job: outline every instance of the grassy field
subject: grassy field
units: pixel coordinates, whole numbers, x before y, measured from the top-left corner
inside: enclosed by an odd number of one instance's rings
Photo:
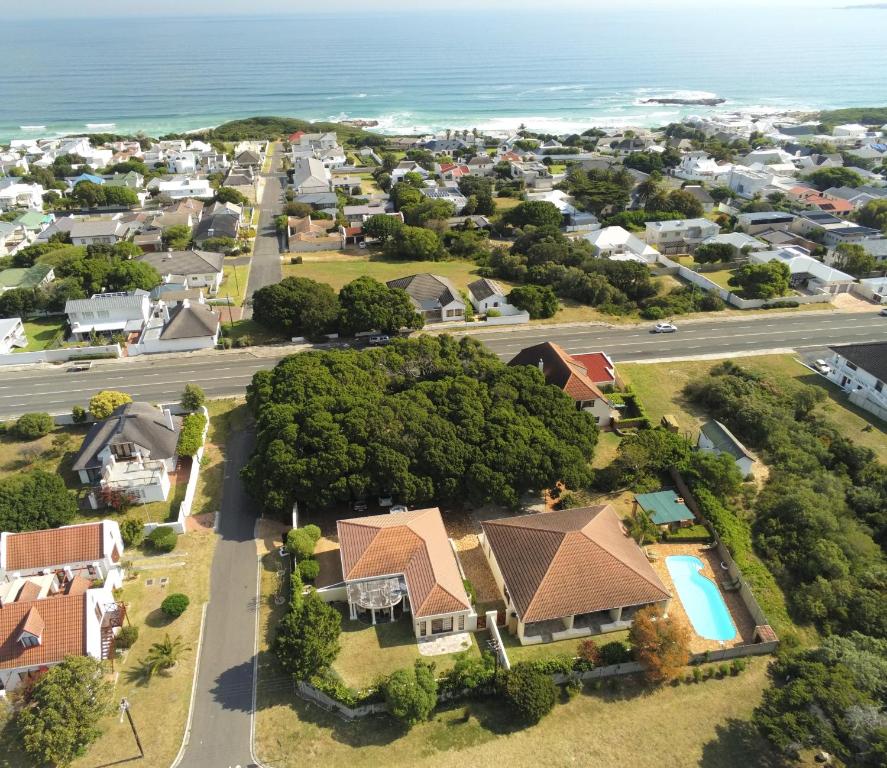
[[[380,678],[385,677],[398,669],[412,666],[415,660],[421,658],[409,619],[401,619],[395,622],[378,624],[373,627],[359,621],[348,620],[347,612],[343,615],[342,632],[340,639],[341,650],[332,667],[348,685],[357,689],[366,688]],[[455,655],[451,654],[424,658],[435,663],[438,674],[450,669],[455,662]],[[464,652],[479,656],[478,644],[472,639],[470,647]]]
[[[369,275],[382,282],[422,272],[429,272],[448,278],[460,289],[465,289],[468,284],[477,279],[477,267],[473,262],[456,260],[435,262],[421,261],[401,261],[387,260],[378,257],[357,256],[325,261],[313,261],[295,265],[287,264],[283,266],[284,276],[299,276],[330,284],[335,290],[339,290],[342,286],[362,275]],[[505,287],[510,287],[506,283],[499,281]]]
[[[86,431],[86,427],[73,426],[57,429],[47,435],[32,441],[22,440],[10,433],[0,434],[0,477],[20,472],[24,470],[38,469],[54,474],[60,474],[68,487],[73,489],[79,486],[79,480],[71,469],[75,457]]]
[[[767,683],[765,659],[757,659],[738,677],[653,690],[626,682],[616,691],[585,691],[568,703],[561,704],[538,725],[520,730],[506,711],[492,702],[461,702],[454,707],[437,711],[431,720],[407,731],[383,715],[350,723],[299,700],[283,687],[259,691],[256,731],[257,758],[277,768],[296,768],[307,761],[330,768],[373,768],[380,765],[395,768],[438,766],[443,763],[555,768],[587,764],[602,768],[685,768],[690,765],[705,768],[744,768],[751,765],[775,768],[779,763],[748,721]]]
[[[45,349],[63,332],[65,325],[64,319],[56,317],[35,319],[23,323],[28,345],[15,351],[27,352],[40,351]]]
[[[219,289],[218,295],[221,297],[228,296],[232,299],[234,306],[242,306],[244,295],[247,287],[250,265],[248,264],[233,265],[225,264],[223,267],[223,280]]]
[[[221,336],[230,338],[235,342],[241,339],[248,339],[251,345],[257,345],[277,343],[288,340],[282,336],[275,334],[268,329],[251,319],[239,320],[229,323],[228,314],[224,307],[219,310],[222,321]]]
[[[872,449],[882,462],[887,462],[887,431],[873,416],[847,402],[846,397],[839,388],[800,364],[791,355],[771,355],[745,358],[738,361],[741,365],[772,378],[777,383],[802,383],[822,387],[829,398],[817,409],[858,444]],[[653,364],[624,364],[619,367],[620,374],[639,396],[654,424],[666,413],[673,414],[682,430],[691,433],[694,438],[699,427],[707,418],[705,413],[686,400],[682,393],[683,386],[690,380],[706,376],[717,361],[699,361]]]
[[[621,441],[621,437],[613,432],[602,431],[599,434],[592,465],[596,469],[602,468],[608,465],[615,459],[618,447]]]
[[[522,646],[517,638],[512,635],[506,630],[499,630],[509,659],[512,665],[522,661],[530,661],[540,659],[546,659],[563,655],[576,656],[581,640],[571,639],[533,645]],[[620,631],[597,636],[592,639],[600,646],[610,642],[627,641],[628,631]]]

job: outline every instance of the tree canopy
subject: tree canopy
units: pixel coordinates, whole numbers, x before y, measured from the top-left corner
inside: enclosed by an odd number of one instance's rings
[[[384,253],[388,258],[403,260],[435,261],[445,257],[445,250],[439,236],[435,231],[421,227],[405,225],[394,230],[384,246]]]
[[[876,269],[877,261],[874,256],[867,252],[863,245],[855,243],[841,243],[836,248],[833,266],[838,269],[856,277],[865,277]]]
[[[272,648],[284,670],[299,680],[306,680],[332,663],[339,651],[338,639],[341,631],[341,614],[327,603],[323,602],[314,590],[303,596],[298,578],[294,578],[290,608],[278,625]]]
[[[648,606],[637,611],[629,632],[629,639],[632,645],[636,659],[644,668],[644,675],[648,682],[660,684],[675,678],[687,664],[689,660],[690,631],[684,620],[674,615],[666,616],[664,610],[657,606]]]
[[[538,227],[560,227],[563,223],[563,216],[559,210],[553,203],[545,201],[527,201],[521,203],[509,211],[506,215],[507,220],[512,224],[519,227],[530,225]]]
[[[74,495],[68,491],[61,476],[36,469],[30,471],[17,473],[0,479],[0,531],[17,532],[53,528],[70,523],[78,511],[77,501]]]
[[[788,266],[782,262],[774,260],[769,262],[758,264],[745,264],[738,268],[728,282],[732,286],[740,288],[748,299],[769,299],[786,295],[789,289],[790,281],[790,271]]]
[[[535,366],[507,367],[473,340],[443,336],[396,340],[386,348],[363,351],[308,352],[284,359],[273,370],[257,372],[247,394],[258,421],[258,445],[244,472],[249,489],[270,514],[286,514],[295,500],[310,507],[323,507],[366,496],[388,494],[409,505],[492,501],[516,507],[521,494],[563,482],[576,488],[588,481],[587,463],[594,450],[598,431],[592,417],[575,409],[572,399],[547,383]]]
[[[102,390],[92,397],[89,402],[89,412],[96,420],[100,420],[108,418],[118,406],[132,402],[132,397],[126,393],[113,390]]]
[[[375,330],[389,334],[395,333],[402,329],[420,329],[424,323],[422,316],[416,312],[407,293],[402,289],[390,287],[368,276],[361,276],[343,287],[339,293],[339,327],[344,333],[353,334]]]
[[[287,277],[278,283],[259,288],[253,295],[253,315],[257,322],[288,337],[301,337],[315,338],[335,330],[339,309],[338,299],[332,288],[327,284],[300,277]]]
[[[391,674],[385,681],[382,686],[389,713],[410,727],[429,718],[437,703],[437,683],[434,673],[434,664],[416,658],[413,668],[400,669]]]
[[[841,167],[832,167],[830,168],[823,168],[806,175],[805,179],[813,184],[818,190],[822,191],[832,187],[839,187],[844,186],[857,188],[865,183],[865,179],[858,173],[849,168]]]

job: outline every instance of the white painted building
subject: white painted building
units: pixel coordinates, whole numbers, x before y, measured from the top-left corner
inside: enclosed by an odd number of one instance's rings
[[[643,263],[655,263],[660,255],[659,251],[632,233],[620,226],[609,226],[583,235],[583,238],[591,244],[596,257],[614,260],[631,260]]]
[[[663,253],[669,254],[682,253],[691,253],[695,248],[706,240],[719,234],[720,228],[718,224],[708,219],[702,218],[671,220],[646,223],[646,239],[647,243]]]
[[[872,413],[882,420],[887,422],[887,342],[881,342],[852,344],[830,347],[833,354],[829,362],[831,371],[827,376],[847,393],[850,402]]]

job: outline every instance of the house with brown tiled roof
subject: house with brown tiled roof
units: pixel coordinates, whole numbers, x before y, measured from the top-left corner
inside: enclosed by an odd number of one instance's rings
[[[482,548],[505,603],[508,629],[525,645],[587,636],[629,628],[636,610],[652,604],[668,607],[671,596],[638,546],[625,529],[611,505],[590,507],[526,515],[483,522]]]
[[[578,409],[588,412],[596,419],[599,426],[609,425],[617,413],[605,395],[589,375],[586,366],[554,342],[544,342],[521,350],[508,364],[537,366],[548,383],[558,387],[573,399]]]
[[[417,639],[476,629],[477,615],[465,590],[462,574],[446,532],[439,509],[435,507],[337,521],[342,575],[342,582],[317,590],[324,600],[347,602],[351,619],[361,619],[373,625],[409,616]]]
[[[70,656],[90,656],[97,659],[113,658],[114,639],[125,618],[125,608],[116,602],[109,584],[90,589],[90,582],[77,575],[69,579],[64,572],[17,578],[0,583],[0,694],[13,690]]]
[[[0,532],[0,584],[14,581],[18,579],[50,573],[59,575],[61,581],[69,581],[79,576],[89,581],[100,580],[113,589],[122,587],[123,571],[121,564],[124,546],[117,521],[107,519],[97,522],[66,526],[58,528],[15,533],[11,532]]]

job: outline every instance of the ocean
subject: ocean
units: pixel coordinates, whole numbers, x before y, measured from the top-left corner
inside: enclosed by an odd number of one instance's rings
[[[130,18],[3,22],[4,67],[0,68],[0,140],[90,131],[163,133],[196,129],[251,115],[286,115],[320,120],[371,119],[386,133],[472,128],[503,131],[520,126],[558,133],[598,127],[660,125],[711,108],[643,104],[651,97],[717,97],[726,99],[720,110],[786,111],[886,104],[887,10],[711,9],[690,11],[601,10],[568,14],[416,13],[207,18]]]

